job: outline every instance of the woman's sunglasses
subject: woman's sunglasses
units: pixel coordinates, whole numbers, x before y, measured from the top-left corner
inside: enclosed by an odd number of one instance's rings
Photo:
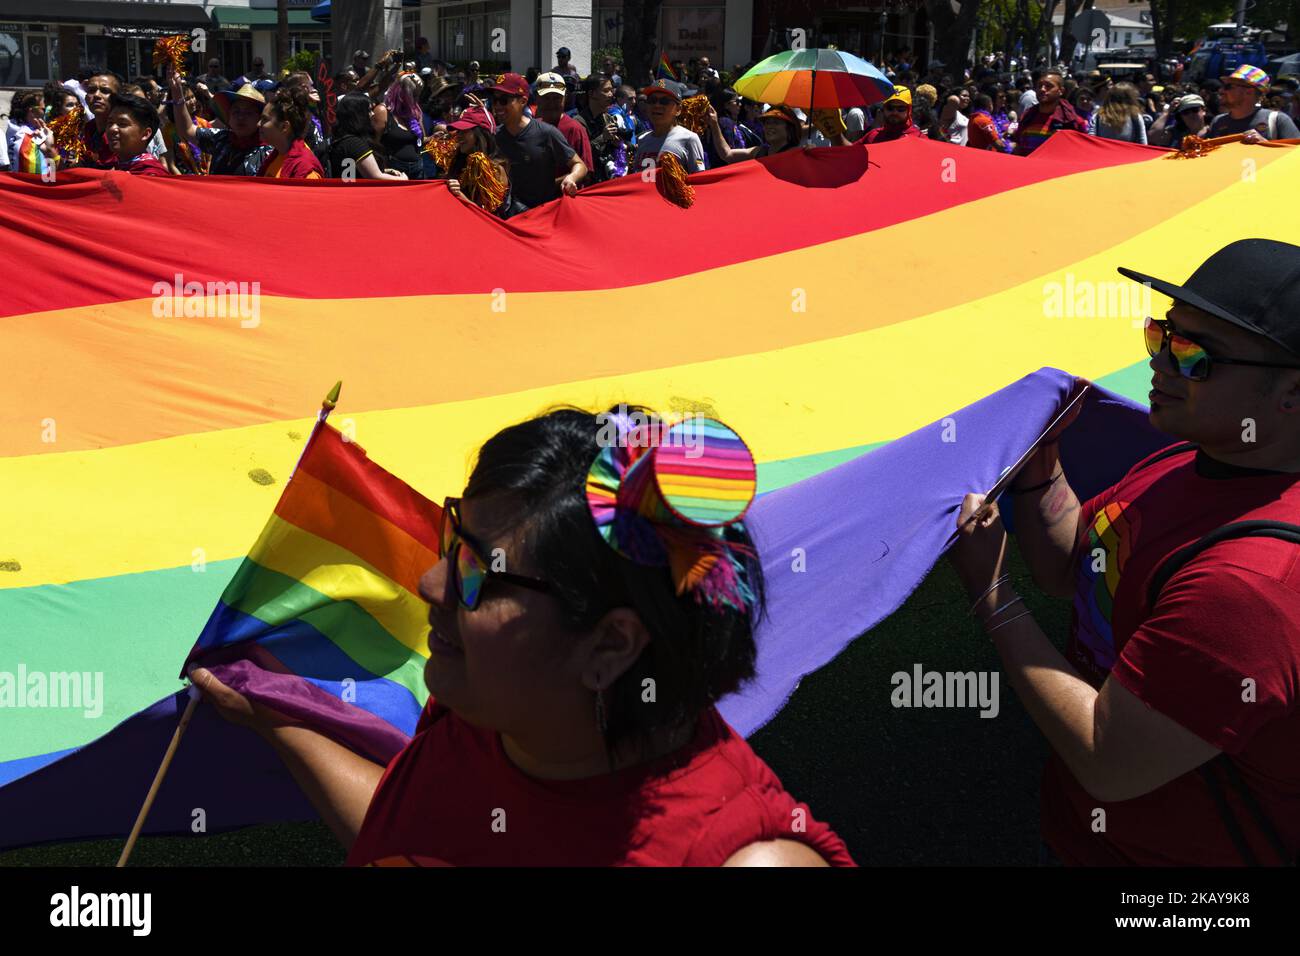
[[[1228,358],[1221,356],[1212,356],[1200,345],[1181,333],[1174,330],[1170,322],[1147,317],[1145,321],[1144,335],[1147,351],[1152,358],[1157,357],[1167,344],[1181,376],[1192,381],[1203,382],[1209,377],[1213,364],[1235,365],[1272,368],[1300,368],[1300,365],[1281,364]]]
[[[483,587],[489,578],[544,593],[553,593],[554,589],[548,582],[503,571],[494,570],[478,549],[465,538],[461,529],[459,512],[460,498],[447,498],[444,503],[441,520],[439,557],[447,559],[450,564],[449,572],[460,603],[469,610],[475,610],[481,601]]]

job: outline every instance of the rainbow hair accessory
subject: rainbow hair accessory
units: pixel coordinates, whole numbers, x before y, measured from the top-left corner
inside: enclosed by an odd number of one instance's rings
[[[698,601],[748,614],[754,601],[743,559],[749,550],[729,537],[727,532],[744,518],[756,491],[756,467],[750,449],[732,429],[715,419],[694,417],[671,424],[622,411],[608,414],[601,432],[602,446],[589,471],[586,488],[588,506],[598,531],[609,545],[628,559],[647,566],[668,566],[678,594],[692,593]]]

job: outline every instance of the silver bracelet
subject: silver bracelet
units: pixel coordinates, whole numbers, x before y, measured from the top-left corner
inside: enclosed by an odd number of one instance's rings
[[[980,622],[986,625],[1004,611],[1017,603],[1022,603],[1024,599],[1019,595],[995,610]]]
[[[1021,613],[988,629],[986,633],[991,634],[998,629],[1024,617],[1028,616],[1032,614],[1031,610],[1026,610]]]
[[[993,582],[989,587],[976,598],[968,612],[968,616],[974,615],[975,609],[984,598],[997,588],[1010,580],[1010,572],[1004,574]]]

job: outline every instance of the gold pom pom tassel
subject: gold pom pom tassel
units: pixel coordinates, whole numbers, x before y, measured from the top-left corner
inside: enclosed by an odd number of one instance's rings
[[[49,125],[54,137],[55,145],[68,164],[72,165],[80,162],[84,155],[85,147],[81,134],[84,123],[84,112],[79,105],[72,110],[53,120]]]
[[[682,101],[678,119],[678,123],[700,136],[704,137],[707,127],[707,117],[709,106],[709,101],[706,95],[701,94],[689,97]]]
[[[661,195],[670,202],[684,209],[690,208],[695,203],[695,190],[687,181],[687,174],[679,159],[672,153],[660,153],[656,176],[656,187]]]
[[[175,74],[182,77],[186,76],[186,58],[190,49],[190,36],[183,34],[163,37],[155,40],[153,50],[153,63],[154,67],[170,66]]]
[[[460,179],[462,190],[467,198],[488,212],[495,212],[505,200],[509,184],[502,179],[497,168],[483,152],[476,152],[468,155],[465,170]]]
[[[423,152],[429,154],[441,171],[445,174],[451,167],[455,159],[458,148],[458,139],[456,134],[448,132],[441,132],[431,135],[424,143]]]

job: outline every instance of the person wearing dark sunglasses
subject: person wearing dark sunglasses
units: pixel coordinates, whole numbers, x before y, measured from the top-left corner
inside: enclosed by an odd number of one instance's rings
[[[660,79],[641,91],[646,97],[647,113],[651,128],[649,132],[638,138],[632,171],[640,172],[656,163],[659,155],[666,152],[675,155],[687,174],[705,170],[705,156],[702,142],[695,132],[678,124],[682,101],[686,94],[686,87],[682,84],[668,79]]]
[[[257,730],[272,744],[357,865],[853,865],[843,841],[784,789],[770,769],[719,715],[715,703],[753,677],[757,652],[753,628],[763,612],[762,570],[743,518],[757,481],[750,457],[750,485],[732,512],[693,523],[678,518],[688,503],[657,497],[672,466],[645,438],[668,431],[646,413],[641,427],[628,424],[645,410],[623,406],[600,415],[565,407],[504,429],[483,444],[462,497],[444,501],[436,562],[420,579],[419,592],[429,606],[429,655],[423,677],[431,695],[410,743],[384,769],[306,726],[289,724],[199,669],[190,677],[224,717]],[[727,429],[719,452],[683,486],[686,501],[698,501],[700,473],[735,475],[743,442]],[[721,574],[693,576],[703,559]]]
[[[984,496],[965,496],[953,561],[1020,697],[1053,749],[1042,783],[1042,832],[1047,852],[1066,863],[1092,865],[1225,865],[1294,863],[1300,848],[1300,570],[1300,245],[1248,238],[1214,252],[1181,286],[1123,267],[1120,273],[1174,300],[1164,319],[1147,318],[1141,329],[1152,375],[1149,422],[1178,441],[1136,463],[1118,483],[1081,505],[1067,480],[1055,432],[1012,484],[1018,545],[1041,589],[1073,602],[1073,620],[1064,655],[1047,639],[1002,570],[1007,540],[995,507],[985,518],[967,525]]]
[[[895,86],[893,94],[881,106],[878,113],[879,123],[866,133],[865,139],[868,144],[892,141],[904,137],[921,137],[921,132],[912,120],[912,91],[905,86]]]

